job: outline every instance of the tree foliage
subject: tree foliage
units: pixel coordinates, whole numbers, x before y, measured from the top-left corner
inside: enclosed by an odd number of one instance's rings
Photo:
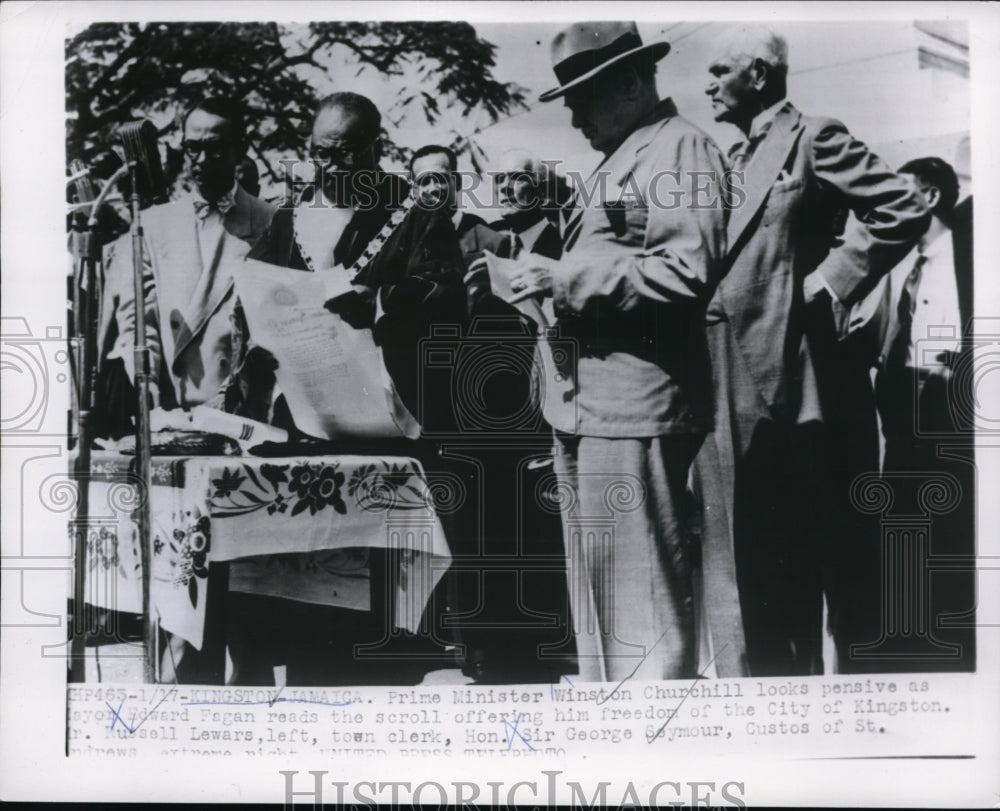
[[[282,178],[280,159],[304,156],[303,141],[320,88],[350,89],[350,80],[372,70],[388,78],[398,90],[391,108],[382,110],[385,124],[395,129],[416,114],[431,124],[441,123],[445,109],[463,116],[486,115],[492,122],[524,104],[524,89],[494,79],[495,46],[478,36],[470,24],[459,22],[320,22],[298,25],[267,23],[103,23],[91,25],[67,42],[66,93],[68,120],[67,144],[69,157],[86,156],[113,143],[117,126],[141,115],[154,119],[168,143],[177,139],[180,112],[205,93],[241,99],[246,107],[251,156],[261,163],[272,184]],[[480,169],[481,153],[473,139],[452,130],[441,140],[454,146]],[[409,155],[391,139],[391,129],[385,126],[387,157],[403,162]]]

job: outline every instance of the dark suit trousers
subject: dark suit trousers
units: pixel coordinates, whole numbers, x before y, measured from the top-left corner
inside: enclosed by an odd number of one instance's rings
[[[828,496],[830,485],[826,460],[830,454],[825,427],[818,423],[799,425],[761,421],[755,428],[748,450],[736,464],[734,511],[734,548],[750,672],[757,676],[822,674],[822,558],[825,532],[832,518]]]
[[[716,391],[716,425],[698,457],[695,471],[704,507],[703,558],[706,608],[720,675],[802,675],[822,673],[822,619],[824,594],[837,651],[836,672],[864,672],[875,669],[876,662],[851,657],[852,646],[877,639],[879,620],[879,526],[877,518],[858,509],[851,497],[852,484],[859,475],[876,472],[878,451],[872,392],[866,365],[837,342],[823,311],[810,311],[809,350],[818,371],[815,392],[824,420],[776,416],[763,400],[727,321],[707,327]]]
[[[556,483],[551,460],[551,440],[509,438],[499,441],[443,442],[441,459],[426,471],[431,482],[440,468],[461,479],[465,497],[457,509],[441,516],[453,555],[452,569],[442,582],[450,583],[449,612],[443,619],[442,635],[462,644],[467,669],[478,681],[504,683],[537,683],[558,681],[562,673],[574,672],[561,523],[556,501],[549,497]]]
[[[909,639],[896,639],[894,669],[905,672],[971,671],[975,669],[975,493],[974,434],[956,418],[961,404],[971,402],[970,392],[955,391],[955,377],[947,385],[943,378],[921,375],[910,369],[882,371],[876,381],[885,442],[883,477],[893,492],[892,514],[929,518],[929,545],[925,565],[930,574],[918,587],[926,588],[927,631]]]
[[[822,554],[825,530],[831,518],[828,471],[829,443],[825,426],[816,422],[804,424],[775,420],[758,392],[727,321],[707,327],[716,385],[716,428],[708,437],[695,465],[704,509],[703,550],[706,604],[720,675],[802,675],[822,673]],[[738,590],[738,604],[730,588],[735,579]],[[743,638],[732,632],[742,622]]]

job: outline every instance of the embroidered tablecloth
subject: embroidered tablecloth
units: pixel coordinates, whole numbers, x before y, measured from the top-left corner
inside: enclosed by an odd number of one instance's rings
[[[337,456],[284,459],[228,457],[153,458],[151,505],[153,560],[150,602],[163,627],[201,648],[205,622],[205,601],[210,562],[231,561],[229,589],[363,610],[370,608],[370,551],[380,548],[395,553],[395,623],[415,633],[430,595],[452,559],[434,505],[440,495],[429,485],[418,462],[404,457]],[[96,606],[141,613],[141,559],[133,514],[138,495],[131,457],[94,452],[91,465],[89,518],[86,523],[87,555],[86,601]]]

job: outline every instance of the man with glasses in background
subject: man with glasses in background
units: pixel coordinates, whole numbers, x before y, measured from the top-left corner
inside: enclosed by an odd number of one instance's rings
[[[204,98],[187,111],[183,121],[183,149],[194,188],[192,193],[172,202],[150,208],[143,215],[146,343],[150,350],[150,390],[153,403],[168,409],[205,404],[222,408],[224,387],[230,378],[233,348],[231,322],[237,299],[231,274],[226,269],[243,259],[270,222],[275,207],[248,194],[236,180],[236,169],[247,151],[243,112],[236,104],[222,98]],[[121,359],[131,379],[135,375],[133,352],[136,304],[134,294],[131,238],[127,233],[108,249],[100,341],[117,325],[118,337],[107,357]],[[220,627],[208,624],[202,650],[197,652],[174,636],[164,660],[164,681],[178,680],[183,683],[221,684],[224,679],[224,650]],[[213,577],[210,604],[225,593],[225,578]]]

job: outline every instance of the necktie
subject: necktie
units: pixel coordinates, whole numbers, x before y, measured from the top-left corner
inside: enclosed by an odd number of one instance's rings
[[[927,260],[925,255],[919,254],[912,269],[905,279],[897,308],[897,314],[899,327],[897,335],[893,343],[886,365],[898,368],[906,363],[912,338],[911,332],[913,317],[916,307],[917,296],[922,270]]]
[[[923,267],[927,260],[926,256],[920,253],[904,283],[898,307],[898,313],[901,325],[905,323],[908,328],[911,324],[916,305],[916,293],[918,288]]]
[[[524,244],[520,237],[512,231],[509,233],[509,250],[508,254],[510,259],[515,259],[520,253],[524,246]]]
[[[765,123],[755,135],[741,145],[737,145],[736,151],[733,156],[733,170],[739,171],[745,168],[750,161],[760,144],[766,136],[773,122],[773,120]]]
[[[560,234],[564,251],[569,251],[575,242],[580,230],[580,225],[583,212],[579,189],[574,188],[571,198],[563,207],[561,213]]]
[[[195,214],[198,218],[203,221],[211,214],[217,212],[221,219],[235,204],[234,196],[230,193],[213,202],[209,202],[195,196],[194,201]]]

